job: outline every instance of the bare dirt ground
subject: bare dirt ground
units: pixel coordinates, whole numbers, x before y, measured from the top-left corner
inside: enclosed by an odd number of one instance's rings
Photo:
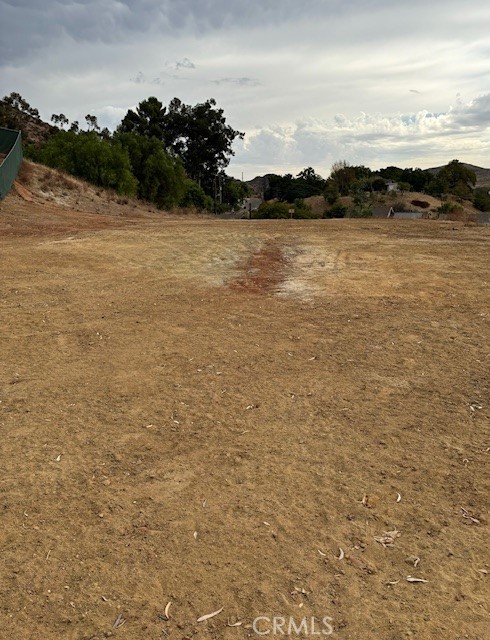
[[[334,638],[355,640],[452,639],[484,640],[488,631],[488,475],[489,361],[488,228],[427,221],[244,221],[178,220],[129,208],[80,211],[12,194],[0,206],[0,416],[2,473],[0,477],[0,638],[28,639],[234,639],[259,637],[253,627],[273,638],[272,617],[307,623],[295,638],[331,630],[319,621],[329,616]],[[223,609],[218,615],[200,623],[199,617]]]

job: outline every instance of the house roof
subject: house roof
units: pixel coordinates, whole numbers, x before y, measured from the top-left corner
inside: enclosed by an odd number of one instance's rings
[[[372,209],[373,213],[373,217],[380,218],[385,218],[389,217],[390,214],[393,215],[393,208],[390,206],[379,206]]]

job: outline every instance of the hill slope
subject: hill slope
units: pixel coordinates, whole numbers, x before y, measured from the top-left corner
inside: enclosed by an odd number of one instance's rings
[[[83,230],[94,230],[106,228],[122,228],[146,221],[151,222],[194,214],[192,210],[180,209],[173,212],[172,216],[167,212],[157,209],[148,203],[134,198],[121,197],[115,193],[95,186],[62,172],[28,161],[24,161],[14,186],[4,200],[0,202],[0,234],[6,236],[21,236],[43,234],[73,233]]]
[[[467,163],[462,162],[461,164],[467,168],[475,173],[477,180],[475,187],[480,188],[490,188],[490,169],[483,168],[478,166]],[[441,171],[445,167],[441,166],[440,167],[430,168],[426,170],[435,175]]]

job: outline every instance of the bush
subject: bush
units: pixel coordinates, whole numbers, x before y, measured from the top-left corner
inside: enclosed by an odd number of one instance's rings
[[[481,211],[486,212],[490,211],[490,194],[487,189],[481,188],[475,189],[473,201],[475,207]]]
[[[397,212],[405,212],[407,209],[404,201],[402,200],[396,200],[392,205],[394,211]]]
[[[444,201],[437,209],[437,213],[443,214],[458,213],[462,211],[462,208],[457,204],[453,202],[448,201]]]
[[[335,219],[343,218],[347,215],[348,209],[345,205],[340,202],[336,202],[330,209],[325,212],[324,218],[337,218]]]
[[[101,187],[114,189],[118,193],[122,195],[135,195],[137,190],[137,181],[132,173],[128,153],[118,144],[100,139],[95,132],[78,134],[62,131],[51,137],[45,145],[34,153],[34,159],[53,168],[59,169]]]
[[[266,219],[270,218],[277,219],[286,219],[292,217],[288,210],[293,207],[287,203],[279,202],[263,202],[256,211],[252,213],[253,218],[260,219]]]
[[[213,211],[213,201],[211,197],[206,195],[203,189],[194,181],[190,179],[185,179],[185,192],[183,197],[180,202],[180,207],[193,207],[199,210],[204,210]]]

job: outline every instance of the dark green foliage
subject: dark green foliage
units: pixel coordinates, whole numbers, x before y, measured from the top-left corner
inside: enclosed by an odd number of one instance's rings
[[[483,188],[475,189],[473,200],[474,206],[481,211],[486,212],[490,211],[490,194],[488,189]]]
[[[397,181],[402,184],[405,183],[410,186],[406,191],[424,192],[432,180],[432,176],[430,173],[419,168],[411,169],[404,169]]]
[[[213,200],[210,196],[206,195],[203,189],[194,181],[190,179],[186,179],[184,183],[184,194],[180,202],[180,206],[185,207],[192,207],[202,211],[203,210],[213,211]]]
[[[96,133],[87,133],[77,134],[71,131],[62,131],[52,136],[44,146],[32,152],[33,159],[49,166],[60,169],[104,188],[111,188],[121,194],[128,195],[136,195],[137,181],[132,173],[128,155],[121,145],[100,139]]]
[[[18,111],[24,113],[33,117],[39,120],[39,113],[37,109],[31,107],[27,101],[17,92],[13,92],[9,95],[4,97],[2,101],[5,105],[9,106]]]
[[[241,181],[223,174],[220,178],[222,187],[221,198],[222,202],[228,205],[228,208],[233,209],[237,209],[241,203],[249,194],[249,190],[248,185]]]
[[[138,197],[154,203],[160,208],[171,207],[179,205],[186,192],[185,177],[185,172],[179,160],[172,157],[164,151],[162,145],[155,137],[151,138],[133,133],[117,133],[114,138],[115,142],[122,146],[128,155],[133,174],[138,179]]]
[[[87,124],[89,132],[90,131],[100,131],[100,128],[98,124],[97,117],[93,115],[89,114],[85,115],[85,120]]]
[[[398,183],[398,188],[400,192],[409,192],[411,191],[411,187],[410,183],[401,181],[399,182]]]
[[[253,218],[262,219],[274,218],[275,219],[290,218],[291,216],[289,210],[293,206],[282,202],[263,202],[256,211],[252,213]]]
[[[62,129],[63,129],[65,125],[69,124],[69,121],[64,114],[52,114],[51,119],[54,125]]]
[[[387,168],[381,169],[377,172],[383,179],[390,180],[397,182],[400,180],[404,170],[400,168],[393,166],[388,166]]]
[[[372,217],[372,209],[368,193],[360,188],[354,191],[353,200],[353,206],[349,209],[348,214],[349,217]]]
[[[384,179],[378,176],[371,179],[370,184],[371,190],[375,192],[381,192],[386,191],[386,184]]]
[[[337,183],[332,180],[327,180],[326,188],[325,189],[324,196],[329,205],[333,205],[336,203],[340,195]]]
[[[428,192],[439,197],[445,194],[450,194],[455,195],[461,198],[472,198],[474,185],[476,184],[476,177],[475,173],[467,168],[457,160],[453,160],[439,171],[430,184],[428,188]]]
[[[327,201],[331,202],[335,194],[346,196],[357,190],[362,189],[371,190],[371,181],[372,173],[370,169],[362,165],[356,166],[352,166],[345,161],[340,161],[335,163],[332,167],[330,176],[326,182],[326,193]]]
[[[118,129],[122,133],[136,133],[159,140],[165,150],[181,160],[188,177],[193,179],[210,195],[215,196],[217,177],[229,163],[230,158],[233,154],[232,143],[237,138],[243,138],[244,134],[231,128],[226,122],[222,109],[217,109],[214,98],[193,106],[184,104],[180,99],[174,98],[166,109],[156,97],[151,97],[140,103],[135,111],[129,110]]]
[[[348,208],[339,201],[334,203],[332,207],[324,213],[324,218],[344,218],[348,212]]]
[[[160,101],[155,97],[151,97],[140,102],[135,111],[129,110],[119,126],[118,131],[122,133],[135,133],[149,138],[154,137],[164,143],[165,137],[165,131],[166,127],[165,120],[166,109]]]
[[[316,173],[312,167],[308,167],[304,169],[297,175],[297,179],[302,180],[305,184],[309,186],[313,192],[309,195],[321,195],[325,189],[326,184],[326,180]]]
[[[311,208],[305,203],[303,199],[299,198],[294,201],[294,209],[293,218],[298,219],[310,219],[319,217],[318,215],[314,214]]]
[[[453,202],[449,201],[444,201],[437,209],[438,213],[445,214],[455,213],[456,212],[461,211],[461,207],[457,204]]]
[[[265,219],[269,218],[280,219],[286,219],[290,218],[299,219],[308,219],[317,217],[305,203],[302,199],[297,199],[294,204],[282,202],[264,202],[259,206],[258,210],[252,213],[252,217],[258,219]]]
[[[319,176],[310,166],[298,174],[296,178],[291,174],[287,174],[283,176],[273,174],[269,176],[269,186],[265,194],[265,200],[276,199],[285,202],[293,202],[298,199],[304,199],[316,195],[322,195],[326,185],[326,181]]]
[[[233,153],[232,144],[236,138],[243,138],[244,134],[227,125],[222,109],[215,108],[216,104],[215,100],[211,99],[193,106],[185,104],[175,97],[169,105],[165,123],[165,143],[168,149],[178,156],[182,161],[188,176],[198,182],[209,195],[213,193],[214,180],[224,169],[228,164]]]

